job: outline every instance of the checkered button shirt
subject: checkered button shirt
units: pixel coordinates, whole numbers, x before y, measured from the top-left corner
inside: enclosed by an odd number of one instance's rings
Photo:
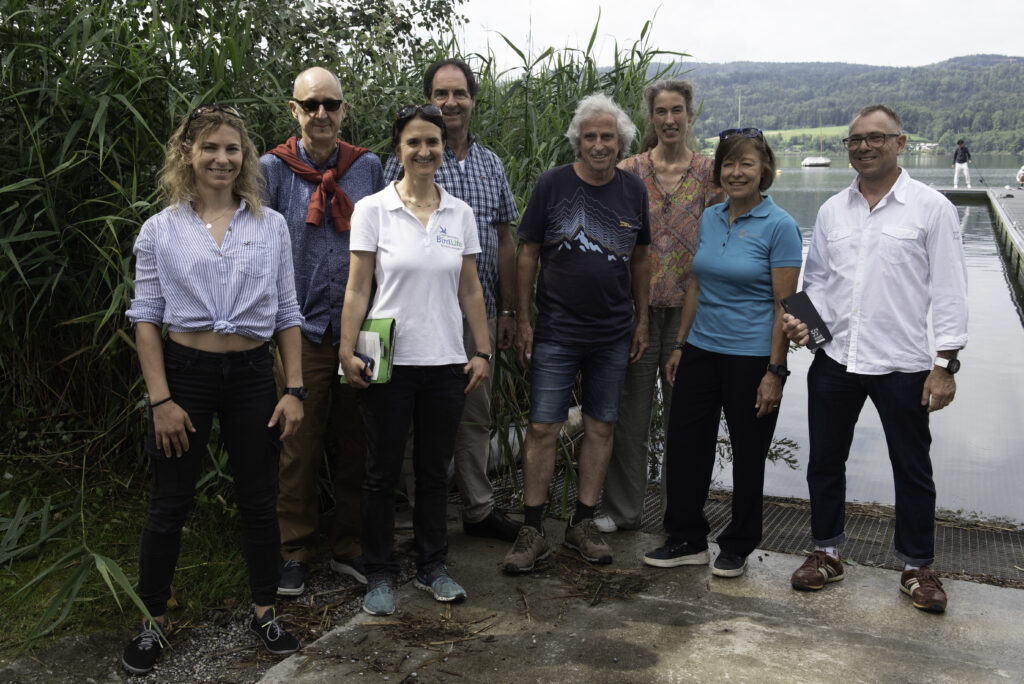
[[[475,216],[481,249],[481,253],[477,255],[477,269],[483,292],[488,318],[497,316],[498,254],[498,242],[497,225],[517,220],[519,214],[501,161],[495,153],[476,142],[474,135],[469,135],[470,142],[465,161],[461,164],[450,147],[446,147],[442,163],[435,175],[435,181],[449,193],[469,204]],[[398,157],[392,153],[387,160],[384,171],[385,182],[390,183],[397,180],[401,167]]]

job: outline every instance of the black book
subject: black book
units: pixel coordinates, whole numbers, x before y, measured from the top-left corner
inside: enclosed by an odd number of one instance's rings
[[[807,348],[813,350],[832,340],[832,336],[826,325],[807,294],[802,291],[781,300],[781,304],[784,310],[807,325],[809,337]]]

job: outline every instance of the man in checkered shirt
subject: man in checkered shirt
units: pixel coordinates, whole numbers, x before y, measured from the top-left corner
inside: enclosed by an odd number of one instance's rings
[[[445,59],[431,65],[424,75],[424,98],[441,108],[447,132],[447,143],[442,164],[435,175],[435,181],[451,194],[469,204],[475,215],[482,252],[477,255],[477,268],[485,299],[492,349],[507,349],[513,344],[515,329],[515,250],[509,223],[518,218],[518,211],[501,161],[496,154],[479,143],[469,130],[469,120],[476,101],[478,85],[470,67],[459,59]],[[494,362],[492,357],[491,376],[467,398],[454,454],[456,482],[463,501],[463,529],[468,534],[514,542],[521,524],[510,519],[493,506],[493,490],[487,475],[489,444],[491,380]],[[401,170],[399,159],[392,153],[385,164],[384,179],[390,183],[399,177]],[[476,350],[468,326],[464,326],[466,353],[471,357]]]

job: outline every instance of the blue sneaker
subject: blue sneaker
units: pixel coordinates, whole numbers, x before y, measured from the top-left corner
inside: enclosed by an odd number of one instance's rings
[[[683,565],[705,565],[709,564],[710,556],[707,547],[700,549],[694,547],[687,542],[675,542],[668,540],[664,545],[644,554],[643,563],[656,567],[675,567]]]
[[[371,615],[384,616],[393,614],[396,609],[393,581],[391,577],[379,574],[368,578],[368,584],[362,607],[363,611]]]
[[[431,593],[435,600],[443,602],[459,601],[466,598],[467,593],[448,573],[446,566],[442,564],[429,572],[419,571],[414,581],[414,587]]]

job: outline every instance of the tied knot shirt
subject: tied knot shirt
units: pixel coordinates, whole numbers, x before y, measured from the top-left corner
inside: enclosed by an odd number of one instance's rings
[[[729,224],[729,201],[707,208],[703,214],[697,251],[693,261],[693,272],[699,287],[698,302],[694,320],[686,341],[706,351],[739,356],[769,356],[775,315],[775,298],[771,275],[772,268],[800,267],[802,260],[802,239],[797,222],[766,195],[760,203]]]
[[[188,204],[176,204],[162,210],[144,223],[134,245],[136,260],[135,295],[126,314],[132,323],[148,322],[158,326],[165,324],[170,332],[194,332],[210,330],[223,334],[238,334],[257,340],[269,340],[275,332],[302,324],[303,320],[296,301],[289,235],[283,216],[265,206],[257,217],[243,200],[232,218],[219,246],[196,212]]]
[[[463,323],[458,290],[464,256],[478,254],[480,249],[472,208],[440,187],[441,201],[425,227],[403,202],[391,183],[381,191],[358,202],[352,215],[351,251],[374,252],[377,290],[368,316],[372,318],[395,318],[394,365],[431,366],[467,363],[463,338]]]
[[[850,186],[825,202],[818,213],[803,275],[803,286],[834,337],[822,347],[826,354],[853,373],[870,375],[929,370],[934,366],[928,338],[928,314],[930,309],[936,351],[957,350],[967,344],[967,275],[960,222],[956,208],[938,192],[913,179],[902,167],[895,184],[872,210],[859,189],[859,176]]]
[[[460,161],[450,146],[445,147],[441,166],[435,173],[434,181],[451,194],[469,205],[474,215],[481,250],[476,259],[478,275],[482,288],[488,318],[494,318],[497,314],[499,240],[497,230],[498,225],[516,220],[519,215],[501,160],[494,152],[482,145],[470,133],[469,144],[465,159]],[[388,183],[397,180],[402,167],[398,157],[392,153],[388,158],[384,168],[384,178]]]

